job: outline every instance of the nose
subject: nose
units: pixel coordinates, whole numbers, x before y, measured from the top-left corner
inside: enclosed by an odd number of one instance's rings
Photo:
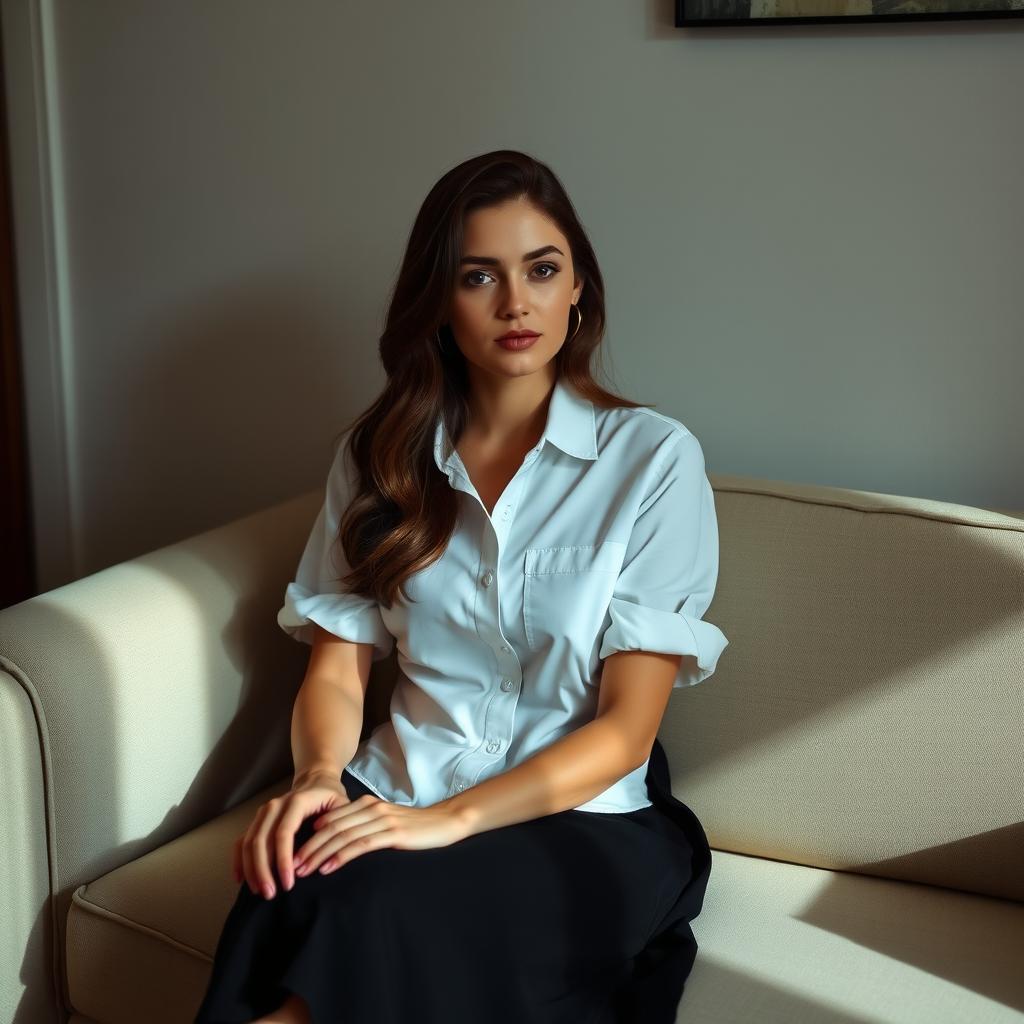
[[[501,308],[501,315],[507,319],[516,319],[522,316],[527,310],[525,295],[526,284],[516,281],[510,281]]]

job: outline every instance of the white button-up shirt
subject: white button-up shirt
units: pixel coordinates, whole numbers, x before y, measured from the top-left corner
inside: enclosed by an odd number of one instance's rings
[[[362,741],[347,769],[383,799],[403,805],[428,806],[514,766],[595,717],[603,660],[615,651],[640,650],[683,655],[673,688],[692,686],[710,677],[728,641],[720,629],[702,618],[713,597],[718,571],[718,534],[714,500],[699,442],[680,421],[647,408],[602,409],[559,379],[551,396],[545,430],[488,514],[440,418],[434,436],[434,460],[462,501],[456,528],[441,559],[406,580],[410,602],[401,597],[388,609],[369,598],[341,592],[338,578],[350,570],[336,537],[340,518],[353,494],[354,472],[342,437],[329,472],[325,498],[276,621],[294,638],[312,644],[312,622],[345,640],[374,644],[373,661],[387,657],[397,642],[398,674],[387,720]],[[621,813],[651,805],[645,782],[647,761],[576,810]]]

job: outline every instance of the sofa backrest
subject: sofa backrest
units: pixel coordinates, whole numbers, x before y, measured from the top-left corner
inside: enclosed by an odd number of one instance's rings
[[[660,735],[672,770],[674,793],[697,813],[714,848],[802,864],[922,882],[1024,901],[1024,517],[956,504],[838,488],[711,474],[720,532],[720,572],[715,598],[706,615],[731,641],[710,680],[673,695]]]
[[[715,599],[706,614],[731,640],[713,675],[701,685],[674,692],[659,735],[668,756],[675,794],[697,813],[714,848],[814,866],[928,883],[1024,901],[1024,515],[910,497],[710,473],[719,523],[720,570]],[[396,652],[373,666],[363,736],[386,718],[397,669]]]

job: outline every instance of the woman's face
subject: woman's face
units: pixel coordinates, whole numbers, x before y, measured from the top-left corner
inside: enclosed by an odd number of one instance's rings
[[[465,220],[462,259],[450,309],[450,325],[456,344],[467,360],[483,371],[500,376],[522,376],[539,370],[551,361],[577,325],[577,316],[570,308],[579,298],[584,284],[576,282],[568,242],[553,222],[524,198],[471,212]],[[529,348],[513,352],[496,343],[498,338],[511,330],[531,330],[539,335]]]

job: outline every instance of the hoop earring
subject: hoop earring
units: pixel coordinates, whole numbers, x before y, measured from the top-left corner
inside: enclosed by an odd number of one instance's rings
[[[578,304],[573,304],[572,307],[577,313],[578,319],[576,328],[572,335],[568,340],[569,341],[573,340],[578,332],[582,323],[582,314],[578,307]]]

